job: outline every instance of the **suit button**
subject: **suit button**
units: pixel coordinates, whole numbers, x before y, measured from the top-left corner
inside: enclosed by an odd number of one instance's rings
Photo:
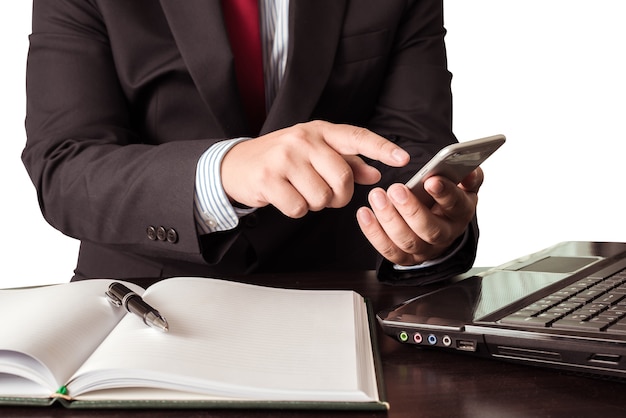
[[[153,241],[157,239],[157,232],[155,227],[153,226],[148,226],[146,230],[147,236],[150,240],[154,240]]]
[[[171,228],[167,230],[167,241],[171,243],[176,243],[178,240],[178,235],[175,229]]]
[[[157,239],[161,241],[165,241],[167,237],[167,233],[165,228],[162,226],[160,226],[156,229]]]

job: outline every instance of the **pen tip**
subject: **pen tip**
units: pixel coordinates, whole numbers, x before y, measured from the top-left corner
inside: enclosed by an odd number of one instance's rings
[[[164,318],[161,319],[157,321],[157,326],[164,332],[168,332],[169,330],[169,326],[167,322]]]
[[[168,323],[166,319],[162,317],[154,317],[148,324],[164,332],[168,332],[169,331],[169,327]]]

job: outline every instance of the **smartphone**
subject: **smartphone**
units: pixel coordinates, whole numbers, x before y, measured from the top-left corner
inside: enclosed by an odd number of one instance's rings
[[[424,190],[424,181],[428,178],[435,175],[447,177],[456,184],[460,182],[483,162],[501,146],[505,141],[505,135],[496,135],[478,139],[452,144],[443,148],[408,181],[406,185],[421,201],[430,207],[434,204],[434,199]]]

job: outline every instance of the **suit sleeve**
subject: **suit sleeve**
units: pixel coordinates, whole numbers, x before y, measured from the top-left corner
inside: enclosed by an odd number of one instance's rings
[[[411,163],[400,170],[379,166],[383,174],[382,186],[387,186],[395,182],[405,182],[442,147],[456,141],[452,128],[452,111],[451,74],[448,70],[444,39],[446,31],[443,25],[443,5],[441,1],[416,1],[410,3],[402,23],[394,36],[394,43],[386,78],[373,116],[369,121],[369,128],[399,144],[411,154]],[[398,284],[416,284],[437,281],[468,270],[474,262],[479,232],[475,217],[467,229],[468,236],[461,248],[454,257],[434,266],[406,271],[396,271],[390,262],[380,258],[378,264],[378,275],[382,281]]]
[[[197,159],[211,145],[205,141],[178,141],[161,144],[147,144],[134,128],[127,98],[116,75],[116,64],[103,21],[96,6],[88,1],[46,1],[34,0],[32,28],[27,67],[27,142],[22,159],[36,188],[41,209],[47,221],[66,235],[82,240],[140,253],[193,260],[200,259],[200,249],[193,213],[194,179]],[[155,239],[154,232],[162,226],[168,234],[167,239]]]

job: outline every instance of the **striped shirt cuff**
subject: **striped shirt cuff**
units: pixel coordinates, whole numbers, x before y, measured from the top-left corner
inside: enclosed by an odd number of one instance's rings
[[[225,154],[236,144],[250,138],[237,138],[219,142],[213,145],[202,154],[198,161],[196,171],[194,205],[194,215],[199,233],[205,234],[233,229],[238,225],[239,218],[254,211],[254,208],[248,209],[236,208],[232,206],[223,188],[221,178],[221,163]]]

